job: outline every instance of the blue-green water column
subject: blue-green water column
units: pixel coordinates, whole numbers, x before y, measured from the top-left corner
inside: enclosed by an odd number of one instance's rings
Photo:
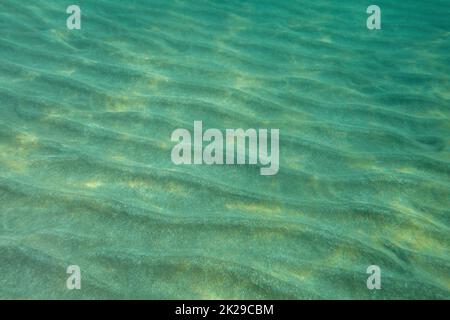
[[[400,299],[450,298],[450,57],[449,0],[418,1],[375,1],[381,9],[381,30],[366,28],[368,1],[273,1],[64,0],[0,1],[0,298],[7,299],[131,299]],[[171,133],[178,128],[192,129],[195,120],[203,121],[204,128],[280,129],[280,171],[274,176],[261,176],[259,165],[173,165]],[[81,7],[81,30],[68,30],[66,8],[74,3]],[[67,266],[76,264],[81,270],[81,290],[67,290]],[[381,268],[381,290],[368,290],[366,268],[372,264]]]

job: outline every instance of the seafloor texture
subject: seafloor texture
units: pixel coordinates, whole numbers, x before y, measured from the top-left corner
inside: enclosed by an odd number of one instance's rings
[[[150,298],[276,298],[374,298],[450,298],[450,57],[450,1],[376,1],[382,11],[382,31],[369,31],[366,26],[368,1],[240,1],[122,1],[0,0],[0,298]],[[175,166],[171,161],[171,134],[177,127],[192,129],[194,120],[202,120],[205,128],[280,128],[280,172],[274,176],[260,176],[258,166]],[[66,7],[77,3],[82,9],[82,30],[66,29]],[[382,269],[382,289],[370,291],[366,286],[366,268],[374,263]],[[82,273],[82,290],[66,289],[67,265],[79,265]]]

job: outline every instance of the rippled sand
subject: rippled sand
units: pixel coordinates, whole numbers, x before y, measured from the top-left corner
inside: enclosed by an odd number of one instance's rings
[[[369,31],[366,27],[366,4],[353,1],[115,1],[109,0],[77,1],[82,10],[82,31],[69,31],[66,27],[66,2],[53,0],[25,1],[1,0],[0,11],[0,298],[151,298],[226,299],[293,298],[383,299],[392,298],[450,298],[450,23],[447,0],[421,1],[376,1],[382,10],[382,31]],[[192,129],[194,120],[202,120],[206,128],[280,128],[280,172],[275,176],[260,176],[258,166],[174,166],[170,160],[171,132],[179,127]],[[66,266],[79,264],[82,274],[82,290],[66,290]],[[374,263],[382,269],[382,290],[368,291],[366,268]]]

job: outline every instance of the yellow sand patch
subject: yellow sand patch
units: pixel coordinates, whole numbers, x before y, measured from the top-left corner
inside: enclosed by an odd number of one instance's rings
[[[19,141],[17,142],[23,145],[36,144],[38,140],[38,138],[34,135],[27,133],[21,133],[16,136],[16,140]]]
[[[126,160],[126,158],[122,155],[113,155],[111,158],[115,161],[121,161],[121,162]]]
[[[236,210],[247,211],[245,212],[264,214],[268,215],[277,214],[281,214],[282,210],[281,206],[277,205],[264,204],[260,203],[232,203],[230,204],[226,204],[226,209]]]
[[[155,188],[159,187],[157,186],[151,181],[147,179],[137,178],[133,178],[135,179],[130,180],[127,182],[127,186],[133,189],[147,189]]]
[[[255,88],[262,87],[261,81],[257,79],[253,78],[241,73],[237,73],[235,76],[234,81],[234,88],[241,90],[248,88]]]
[[[311,279],[312,277],[312,272],[308,270],[292,270],[289,274],[296,278],[300,281],[303,282]]]
[[[418,251],[426,249],[435,252],[440,252],[444,249],[441,242],[433,238],[433,234],[423,227],[423,221],[418,221],[412,216],[409,223],[401,228],[396,228],[390,231],[390,238],[396,243],[409,249]],[[405,214],[425,217],[423,213],[419,212],[412,208],[397,202],[394,202],[390,205],[397,210]]]
[[[12,170],[16,172],[23,172],[27,169],[28,165],[28,163],[26,161],[17,159],[17,158],[12,159],[4,157],[0,157],[0,167],[5,167],[10,170]]]
[[[156,144],[160,149],[165,150],[171,150],[172,147],[171,144],[167,143],[168,142],[158,141],[160,142],[156,142]]]
[[[414,169],[409,167],[401,167],[403,168],[399,168],[395,169],[397,172],[402,173],[409,174],[414,172]]]
[[[135,189],[137,189],[144,188],[148,186],[144,181],[136,179],[132,180],[127,183],[128,187]]]
[[[159,84],[163,83],[167,83],[169,80],[169,78],[165,76],[161,75],[152,75],[152,78],[148,80],[148,85],[152,88],[159,85]]]
[[[167,183],[167,188],[170,193],[180,194],[179,195],[185,194],[185,190],[180,184],[172,182],[168,182],[170,183]]]
[[[93,180],[95,181],[90,181],[85,183],[84,185],[89,188],[94,189],[99,187],[103,185],[103,182],[99,181],[97,181]]]

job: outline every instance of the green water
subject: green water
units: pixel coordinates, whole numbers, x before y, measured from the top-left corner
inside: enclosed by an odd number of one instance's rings
[[[417,1],[376,1],[382,11],[382,29],[371,31],[366,26],[368,1],[258,1],[176,1],[50,0],[30,1],[0,0],[0,298],[89,299],[93,298],[200,299],[325,299],[450,298],[450,4],[449,0]],[[178,128],[192,129],[194,120],[202,120],[205,128],[280,128],[280,170],[276,176],[260,176],[258,166],[174,165],[171,160],[171,133]],[[82,9],[82,30],[66,29],[66,7],[77,3]],[[66,267],[78,264],[82,273],[81,290],[66,289]],[[380,266],[382,290],[367,290],[368,265]]]

